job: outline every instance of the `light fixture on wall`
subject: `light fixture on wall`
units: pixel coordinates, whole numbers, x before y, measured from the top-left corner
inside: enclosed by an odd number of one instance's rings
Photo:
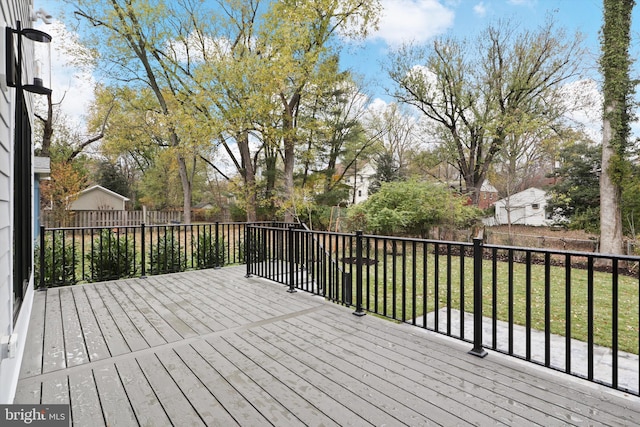
[[[5,31],[6,47],[6,86],[15,87],[31,93],[47,95],[51,95],[51,89],[47,87],[50,83],[51,58],[50,49],[47,49],[40,52],[46,57],[35,59],[32,66],[33,74],[33,79],[29,82],[23,83],[23,43],[42,43],[46,44],[48,48],[52,39],[50,35],[42,31],[30,28],[21,28],[21,21],[17,21],[16,29],[7,27]]]

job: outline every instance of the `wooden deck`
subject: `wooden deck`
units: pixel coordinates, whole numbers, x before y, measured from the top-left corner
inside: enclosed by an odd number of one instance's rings
[[[640,399],[492,352],[484,360],[467,354],[471,345],[371,316],[357,317],[348,309],[302,292],[286,293],[286,287],[256,278],[245,279],[243,267],[224,268],[37,291],[23,366],[15,403],[70,403],[74,426],[177,425],[251,426],[340,425],[492,425],[640,425]]]

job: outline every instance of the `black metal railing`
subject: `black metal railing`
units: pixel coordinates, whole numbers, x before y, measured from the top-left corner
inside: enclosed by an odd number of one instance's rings
[[[640,319],[640,257],[511,247],[484,244],[481,236],[468,243],[342,233],[320,232],[294,228],[280,228],[249,225],[246,230],[247,253],[255,254],[247,261],[247,274],[264,277],[286,285],[289,291],[304,290],[354,308],[356,314],[373,313],[460,339],[473,344],[470,353],[481,356],[489,349],[638,395],[640,388]]]
[[[246,222],[218,223],[186,225],[156,225],[98,228],[41,228],[36,270],[38,286],[43,287],[64,286],[84,282],[93,282],[176,272],[192,269],[215,268],[227,265],[245,263],[244,239]],[[284,223],[269,222],[263,224],[276,227],[287,227]]]

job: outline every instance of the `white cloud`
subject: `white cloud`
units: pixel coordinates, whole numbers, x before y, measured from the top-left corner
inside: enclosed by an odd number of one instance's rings
[[[86,114],[94,98],[94,90],[96,82],[91,68],[74,65],[75,57],[69,52],[80,52],[84,49],[78,42],[77,35],[67,29],[64,23],[55,19],[51,25],[38,25],[39,29],[48,33],[52,36],[51,49],[51,80],[52,98],[54,103],[61,102],[60,109],[71,121],[70,125],[84,131]]]
[[[512,5],[519,6],[527,6],[532,7],[536,5],[537,1],[538,0],[508,0],[508,3]]]
[[[484,3],[485,2],[480,2],[473,7],[473,10],[476,15],[480,17],[484,17],[485,16],[487,12],[487,8]]]
[[[396,46],[404,42],[414,41],[422,44],[435,36],[443,33],[453,25],[454,12],[446,7],[436,0],[382,0],[383,9],[379,25],[379,30],[372,34],[371,38],[381,40],[392,46]]]

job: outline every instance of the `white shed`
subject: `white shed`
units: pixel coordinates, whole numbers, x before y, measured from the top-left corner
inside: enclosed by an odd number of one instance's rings
[[[547,193],[543,190],[533,187],[499,200],[494,204],[495,208],[495,224],[500,225],[511,223],[515,224],[537,226],[543,226],[548,224],[546,212],[547,200]]]
[[[130,200],[128,198],[99,185],[95,185],[84,190],[77,194],[77,198],[72,203],[70,209],[75,211],[94,210],[125,210],[125,203]]]

